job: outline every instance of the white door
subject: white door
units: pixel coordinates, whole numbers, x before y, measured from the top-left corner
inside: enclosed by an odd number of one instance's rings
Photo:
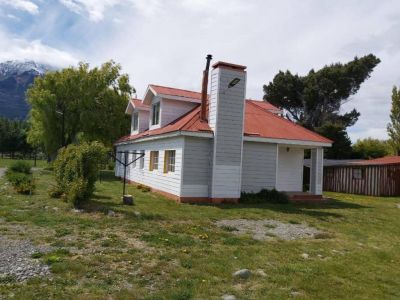
[[[279,147],[278,156],[277,181],[277,190],[282,191],[302,191],[303,177],[303,169],[304,153],[304,149],[295,148],[289,147]]]

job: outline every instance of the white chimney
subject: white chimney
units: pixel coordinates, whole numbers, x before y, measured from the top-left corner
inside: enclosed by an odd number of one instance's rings
[[[211,78],[209,111],[209,125],[214,131],[213,159],[211,191],[210,190],[211,197],[214,202],[234,201],[239,199],[241,191],[241,177],[242,161],[244,114],[246,86],[246,67],[222,62],[214,63]]]

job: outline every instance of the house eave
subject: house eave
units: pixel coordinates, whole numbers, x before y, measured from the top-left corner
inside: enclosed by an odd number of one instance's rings
[[[320,142],[301,140],[280,139],[274,138],[256,137],[254,136],[244,136],[244,141],[261,142],[269,143],[273,143],[287,145],[295,145],[309,147],[331,147],[333,143],[324,142]]]
[[[201,132],[181,131],[174,131],[176,132],[165,133],[149,136],[145,136],[137,139],[125,141],[113,144],[116,145],[114,146],[132,144],[134,143],[150,141],[169,138],[181,136],[186,136],[202,138],[213,138],[213,133],[207,132]]]

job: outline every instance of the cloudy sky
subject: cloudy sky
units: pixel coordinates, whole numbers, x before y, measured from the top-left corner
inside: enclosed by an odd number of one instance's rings
[[[349,61],[355,57],[371,53],[379,57],[382,61],[356,95],[344,106],[344,111],[356,108],[361,112],[361,119],[349,131],[352,140],[367,137],[386,138],[386,126],[389,116],[392,85],[400,85],[400,1],[341,0],[336,1],[320,0],[287,1],[229,0],[49,0],[0,0],[0,61],[15,59],[30,59],[59,66],[67,66],[82,61],[95,65],[111,59],[121,63],[124,72],[128,73],[139,97],[143,96],[147,84],[152,83],[189,89],[200,90],[202,71],[204,67],[206,54],[212,53],[215,59],[246,65],[248,69],[247,97],[262,99],[262,86],[270,81],[279,70],[289,70],[302,75],[307,73],[311,68],[318,69],[326,64]]]

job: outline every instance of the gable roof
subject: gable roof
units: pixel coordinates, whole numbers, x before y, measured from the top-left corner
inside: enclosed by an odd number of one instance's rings
[[[265,138],[289,140],[296,140],[321,143],[332,143],[332,141],[301,126],[279,116],[276,113],[281,111],[279,109],[266,101],[246,100],[245,105],[245,111],[244,134],[245,136]],[[214,133],[207,122],[200,119],[200,105],[198,105],[187,113],[165,126],[161,128],[150,130],[134,135],[128,135],[119,139],[116,144],[151,136],[155,136],[178,131],[195,132],[201,132]],[[170,95],[190,98],[196,96],[201,98],[201,93],[159,86],[149,85],[160,93],[166,95]]]
[[[144,104],[142,100],[138,99],[132,98],[129,102],[125,111],[126,114],[132,114],[133,110],[136,109],[140,110],[144,110],[148,111],[150,108],[148,105]]]
[[[187,90],[179,89],[168,87],[158,85],[150,84],[149,86],[152,90],[158,94],[169,96],[177,97],[181,97],[189,99],[199,100],[199,104],[201,100],[201,93]]]

